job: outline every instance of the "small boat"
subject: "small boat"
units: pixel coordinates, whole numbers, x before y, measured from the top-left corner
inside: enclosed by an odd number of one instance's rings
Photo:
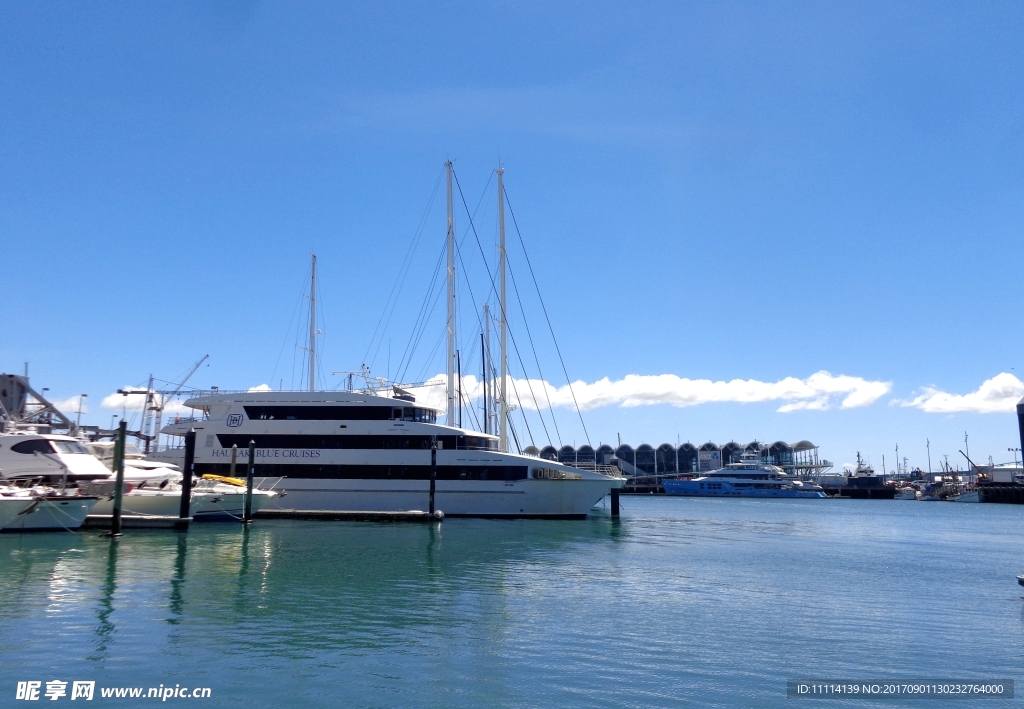
[[[191,510],[191,514],[194,520],[226,520],[243,518],[246,491],[246,483],[243,479],[207,474],[194,481]],[[279,496],[278,491],[259,489],[254,487],[251,500],[251,510],[254,514]]]
[[[1019,585],[1024,586],[1024,574],[1022,574],[1017,576],[1017,578]]]
[[[894,499],[899,500],[917,500],[917,491],[911,487],[905,487],[897,489]]]
[[[5,485],[0,491],[0,495],[7,499],[13,499],[27,503],[12,521],[2,527],[3,532],[46,531],[74,531],[80,528],[88,515],[99,500],[98,496],[84,495],[73,489],[57,489],[44,486],[37,486],[26,489]]]
[[[967,491],[964,491],[957,495],[947,499],[957,502],[968,502],[977,503],[981,502],[980,495],[980,491],[976,490],[971,490]]]
[[[18,518],[34,501],[30,496],[4,496],[2,491],[0,491],[0,530],[15,522]]]

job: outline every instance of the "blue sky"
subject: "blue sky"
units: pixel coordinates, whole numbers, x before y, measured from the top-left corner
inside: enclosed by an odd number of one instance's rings
[[[850,462],[858,450],[891,466],[897,443],[913,464],[926,465],[925,442],[956,460],[967,430],[972,454],[1007,461],[1019,443],[1010,403],[1021,394],[1024,149],[1024,7],[1018,3],[591,3],[295,4],[199,1],[156,4],[0,3],[0,218],[5,308],[0,370],[19,371],[28,360],[34,383],[61,400],[88,392],[86,422],[110,423],[101,400],[120,387],[144,383],[149,373],[172,381],[205,353],[211,356],[193,384],[237,388],[292,380],[299,301],[313,251],[320,260],[324,371],[358,369],[423,214],[423,237],[387,333],[393,354],[407,341],[444,237],[443,195],[430,199],[445,159],[452,159],[469,203],[483,199],[475,224],[490,259],[495,236],[493,168],[502,161],[509,195],[572,380],[586,383],[658,375],[713,382],[805,380],[820,371],[888,385],[884,394],[844,409],[845,393],[778,399],[766,387],[678,384],[666,402],[642,379],[631,407],[614,396],[584,413],[591,441],[813,440],[830,461]],[[536,302],[526,307],[546,380],[565,384]],[[475,341],[466,291],[486,292],[480,269],[459,291],[466,349]],[[570,408],[556,408],[562,441],[581,444],[585,436]],[[518,251],[510,257],[523,286],[530,280]],[[434,342],[444,323],[435,317],[422,342]],[[414,370],[433,366],[426,344]],[[818,402],[810,409],[777,411],[793,402]],[[380,349],[373,371],[388,373]],[[477,244],[463,241],[467,261]]]

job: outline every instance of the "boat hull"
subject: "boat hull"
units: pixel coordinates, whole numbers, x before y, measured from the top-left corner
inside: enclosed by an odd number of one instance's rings
[[[47,531],[74,531],[81,527],[86,517],[98,503],[97,497],[68,498],[53,497],[38,499],[17,516],[16,520],[3,528],[4,532]]]
[[[229,492],[193,493],[190,509],[190,513],[194,521],[229,521],[242,519],[244,512],[245,490],[239,487],[238,492]],[[254,491],[252,498],[251,509],[254,515],[278,495]]]
[[[611,488],[618,486],[617,480],[584,479],[570,480],[527,479],[512,481],[475,481],[443,480],[436,481],[434,508],[449,517],[543,518],[577,519],[585,517],[594,505],[606,496]],[[267,510],[326,511],[404,511],[429,509],[429,481],[415,480],[301,479],[297,478],[279,479],[257,479],[261,487],[285,488],[286,494],[267,505]]]
[[[954,498],[954,502],[973,503],[981,503],[980,492],[976,491],[969,491],[971,492],[966,492],[959,495]]]
[[[122,514],[138,516],[178,516],[180,509],[180,501],[181,495],[179,491],[170,491],[166,493],[159,492],[143,495],[128,493],[122,497]],[[93,509],[90,514],[95,515],[113,515],[113,497],[103,497]]]
[[[823,492],[788,489],[754,488],[736,488],[729,486],[722,489],[702,489],[692,481],[663,480],[663,484],[666,494],[678,496],[688,496],[722,498],[798,499],[822,499],[827,497]],[[726,487],[729,483],[723,483]]]
[[[0,530],[15,522],[21,513],[29,507],[34,501],[30,499],[18,498],[0,498]]]

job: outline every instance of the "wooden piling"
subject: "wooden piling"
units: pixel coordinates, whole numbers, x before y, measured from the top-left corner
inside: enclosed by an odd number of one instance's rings
[[[246,481],[246,492],[244,506],[243,523],[247,524],[251,522],[252,518],[252,500],[255,462],[256,457],[255,444],[251,439],[249,446],[249,458]]]
[[[429,515],[433,518],[435,511],[435,498],[436,486],[437,464],[437,435],[431,437],[431,472],[429,492]]]
[[[619,488],[612,488],[610,492],[611,506],[611,518],[617,518],[620,516],[620,492]]]
[[[124,466],[127,423],[123,418],[119,425],[115,446],[113,463],[115,475],[115,486],[110,536],[116,537],[121,535],[124,480]]]
[[[179,510],[179,518],[184,520],[190,517],[190,507],[191,499],[192,479],[194,463],[196,434],[194,429],[190,429],[184,436],[185,441],[184,462],[182,473],[181,492],[181,498]]]

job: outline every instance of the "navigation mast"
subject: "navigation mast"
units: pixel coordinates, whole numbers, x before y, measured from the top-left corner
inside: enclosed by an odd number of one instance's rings
[[[455,401],[455,374],[456,324],[455,301],[455,251],[454,218],[452,184],[452,161],[446,161],[447,230],[447,277],[448,281],[447,300],[447,401],[446,414],[448,426],[456,426]]]
[[[507,309],[506,286],[506,255],[503,177],[504,169],[500,167],[496,169],[497,179],[499,230],[499,261],[500,283],[500,373],[499,394],[500,398],[499,419],[499,449],[504,452],[508,452],[507,418],[508,410],[506,390],[507,364]]]
[[[309,361],[309,392],[315,391],[315,353],[316,349],[315,345],[316,329],[316,258],[315,254],[311,254],[312,265],[311,272],[310,307]]]

